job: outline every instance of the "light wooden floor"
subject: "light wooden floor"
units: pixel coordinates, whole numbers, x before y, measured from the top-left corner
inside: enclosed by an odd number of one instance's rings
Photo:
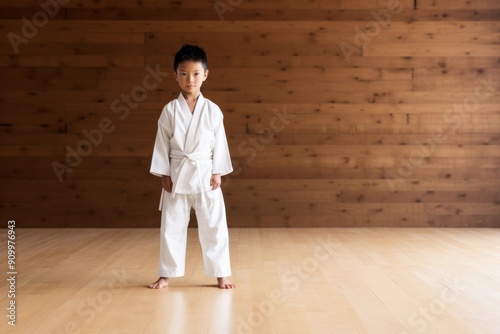
[[[156,278],[159,229],[17,229],[18,274],[17,279],[17,326],[12,328],[6,324],[7,295],[5,285],[6,230],[1,230],[2,293],[0,297],[1,333],[197,333],[261,333],[266,334],[315,333],[500,333],[500,229],[337,228],[333,229],[230,229],[233,278],[238,287],[233,292],[214,288],[215,279],[204,277],[196,229],[189,230],[187,273],[186,277],[173,280],[169,288],[158,291],[147,289],[146,285]]]

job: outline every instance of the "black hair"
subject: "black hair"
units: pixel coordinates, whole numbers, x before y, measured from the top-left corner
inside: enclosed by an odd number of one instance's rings
[[[205,70],[208,70],[208,62],[207,57],[205,52],[200,46],[194,45],[184,44],[179,51],[175,54],[174,63],[174,71],[177,71],[178,67],[182,62],[187,61],[201,62]]]

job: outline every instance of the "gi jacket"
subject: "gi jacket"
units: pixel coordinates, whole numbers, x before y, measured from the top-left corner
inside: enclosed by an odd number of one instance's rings
[[[165,105],[158,121],[158,128],[153,153],[150,173],[157,176],[167,175],[171,177],[173,184],[172,197],[176,194],[193,194],[211,190],[210,179],[212,174],[226,175],[233,171],[223,121],[223,115],[219,107],[200,93],[193,114],[190,110],[186,101],[181,93],[178,98]]]

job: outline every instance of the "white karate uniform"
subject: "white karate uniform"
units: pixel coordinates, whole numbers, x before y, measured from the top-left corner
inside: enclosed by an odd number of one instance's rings
[[[193,114],[190,110],[186,101],[181,93],[177,99],[170,102],[164,107],[158,122],[158,129],[152,159],[150,173],[157,176],[167,175],[171,177],[173,185],[171,194],[163,190],[160,202],[161,218],[159,277],[176,277],[183,276],[185,272],[185,263],[187,231],[191,207],[195,209],[198,225],[198,232],[203,254],[205,274],[211,277],[224,277],[231,276],[227,225],[225,207],[221,189],[212,190],[210,184],[212,174],[226,175],[233,171],[223,123],[223,115],[219,107],[200,93]]]

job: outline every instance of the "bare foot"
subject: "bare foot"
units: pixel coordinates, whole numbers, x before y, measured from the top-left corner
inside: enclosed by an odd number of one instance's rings
[[[224,289],[232,289],[236,287],[236,285],[232,283],[227,279],[229,278],[223,277],[219,277],[217,278],[218,286],[219,288]]]
[[[168,286],[168,278],[164,277],[160,277],[157,281],[154,282],[149,285],[149,288],[154,289],[160,289]]]

